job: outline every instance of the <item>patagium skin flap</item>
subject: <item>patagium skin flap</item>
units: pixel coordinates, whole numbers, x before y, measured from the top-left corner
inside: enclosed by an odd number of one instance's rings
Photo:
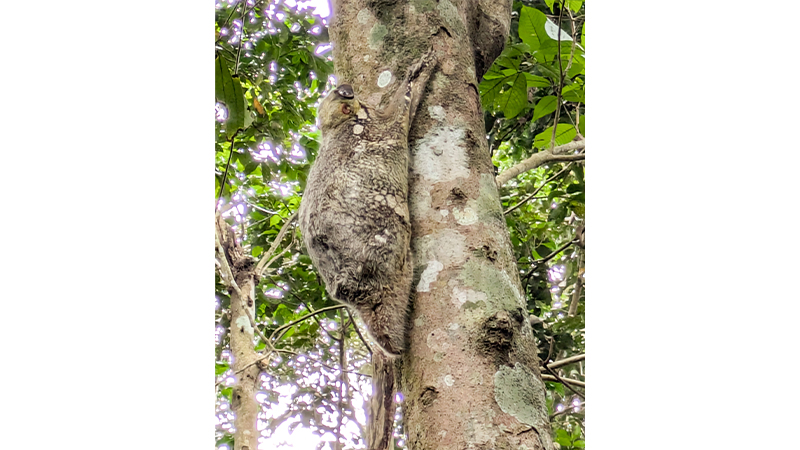
[[[410,245],[411,230],[408,206],[408,132],[417,105],[436,62],[431,51],[409,70],[406,79],[384,109],[374,109],[365,105],[356,97],[352,86],[345,84],[334,89],[321,103],[318,113],[323,142],[310,173],[298,216],[305,245],[332,298],[356,311],[365,323],[372,337],[388,356],[397,356],[403,352],[412,276]]]

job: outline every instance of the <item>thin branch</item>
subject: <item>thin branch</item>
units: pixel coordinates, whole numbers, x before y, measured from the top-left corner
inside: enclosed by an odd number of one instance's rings
[[[357,334],[367,349],[370,355],[372,355],[373,351],[371,347],[360,331],[358,326],[356,324],[349,310],[347,308],[346,311],[355,330]]]
[[[311,317],[324,312],[345,308],[344,304],[332,306],[323,308],[314,311],[298,319],[288,323],[278,328],[271,334],[270,339],[275,341],[279,340],[283,333],[282,333],[290,328],[295,325]],[[280,331],[281,336],[276,337]]]
[[[585,382],[568,378],[563,378],[563,377],[559,380],[555,377],[551,375],[545,374],[541,374],[542,380],[547,381],[559,382],[560,380],[579,387],[585,388]]]
[[[239,73],[240,57],[242,49],[245,36],[245,17],[246,7],[242,7],[241,25],[239,42],[239,46],[237,54],[236,61],[234,68],[234,73],[235,77]]]
[[[583,400],[585,400],[585,396],[574,389],[572,386],[556,373],[556,371],[549,368],[547,364],[544,364],[543,366],[545,370],[546,370],[553,376],[561,383],[570,390],[578,396]]]
[[[583,152],[576,154],[564,154],[570,151],[585,149],[585,139],[571,142],[555,147],[553,149],[541,151],[501,173],[496,177],[496,181],[499,187],[524,172],[529,171],[550,162],[557,162],[583,160],[585,159],[585,153]]]
[[[296,356],[303,356],[307,358],[310,362],[319,364],[322,366],[334,371],[340,370],[341,369],[326,364],[316,359],[311,358],[307,355],[300,355],[299,353],[289,350],[280,349],[276,349],[276,352],[281,353],[287,353]],[[371,375],[355,371],[346,370],[342,370],[345,373],[361,376],[367,377],[371,377]]]
[[[575,283],[572,295],[568,312],[568,317],[574,317],[576,314],[580,299],[582,291],[583,285],[583,281],[582,274],[584,269],[583,264],[583,252],[579,252],[578,261],[578,272]]]
[[[559,412],[554,413],[550,418],[551,420],[557,416],[563,414],[570,413],[575,413],[578,411],[574,411],[575,406],[571,406]],[[578,408],[583,408],[585,411],[585,401],[582,401]]]
[[[298,213],[294,212],[286,221],[276,237],[273,241],[268,251],[263,254],[261,259],[258,263],[255,270],[256,275],[261,277],[266,267],[273,261],[269,261],[269,259],[275,251]]]
[[[565,167],[555,174],[543,182],[541,186],[534,191],[534,192],[514,206],[505,211],[503,215],[506,215],[518,208],[525,203],[533,198],[542,189],[549,183],[554,180],[569,169],[572,164],[570,163],[565,166]]]
[[[225,187],[225,181],[226,183],[230,164],[234,150],[234,145],[235,133],[230,139],[230,152],[228,160],[226,164],[225,170],[218,195],[217,201],[217,205],[218,205]]]
[[[553,362],[547,365],[552,369],[554,369],[577,362],[585,360],[585,354],[581,354],[573,356],[564,359]]]
[[[557,43],[557,57],[559,65],[559,72],[560,78],[556,93],[557,95],[556,105],[557,105],[554,117],[554,122],[550,145],[551,151],[555,145],[555,141],[562,100],[562,93],[564,81],[564,75],[565,75],[561,59],[561,35],[562,31],[561,26],[564,7],[563,3],[560,4],[557,26],[558,30]]]
[[[336,434],[336,438],[334,450],[338,450],[342,448],[342,442],[341,444],[342,435],[341,431],[343,422],[344,402],[344,398],[347,393],[347,385],[346,380],[347,378],[344,371],[346,364],[345,339],[346,335],[345,331],[346,327],[343,323],[341,338],[338,343],[339,345],[339,360],[340,372],[339,387],[338,416]],[[344,322],[344,315],[339,311],[340,322]]]
[[[554,251],[549,255],[539,260],[533,261],[532,265],[538,266],[539,265],[547,262],[574,243],[576,239],[572,239]]]
[[[346,307],[342,305],[338,305],[319,309],[312,312],[296,320],[282,326],[275,330],[270,336],[270,340],[274,339],[275,341],[279,340],[283,333],[275,339],[276,335],[279,332],[284,331],[308,318],[320,313]],[[281,351],[280,349],[275,349],[271,342],[268,342],[269,351],[262,356],[256,359],[242,368],[236,371],[235,374],[241,373],[250,367],[270,357],[273,353]]]

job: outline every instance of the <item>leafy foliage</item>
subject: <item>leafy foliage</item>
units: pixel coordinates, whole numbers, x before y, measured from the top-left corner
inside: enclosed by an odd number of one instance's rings
[[[369,394],[369,350],[352,318],[327,297],[307,257],[301,252],[298,231],[291,228],[276,245],[276,237],[298,209],[308,170],[319,148],[319,133],[314,124],[316,106],[333,84],[331,59],[327,55],[327,25],[324,18],[280,4],[250,1],[218,2],[215,27],[215,98],[217,105],[215,156],[216,192],[225,216],[256,261],[275,243],[279,254],[256,289],[256,325],[276,349],[261,376],[263,436],[275,440],[301,425],[320,436],[319,448],[339,438],[346,449],[363,448],[364,400]],[[558,1],[524,1],[515,4],[510,43],[481,80],[480,89],[493,161],[499,174],[538,152],[585,136],[584,1],[567,1],[563,12]],[[584,328],[583,250],[573,242],[585,221],[584,166],[582,162],[553,163],[522,173],[502,187],[501,198],[530,313],[539,318],[534,325],[542,360],[554,361],[585,353]],[[230,403],[229,294],[217,275],[216,282],[216,309],[217,443],[230,445],[233,425]],[[563,449],[584,448],[583,412],[577,396],[560,382],[546,381],[555,440]],[[584,362],[576,362],[554,370],[561,377],[584,381]],[[255,350],[263,350],[267,344],[257,337]]]

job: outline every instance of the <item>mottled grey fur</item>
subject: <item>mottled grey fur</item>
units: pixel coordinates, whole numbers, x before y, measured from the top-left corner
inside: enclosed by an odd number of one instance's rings
[[[341,85],[325,98],[318,109],[322,142],[317,158],[309,174],[299,214],[300,226],[306,247],[330,294],[334,299],[354,309],[364,321],[371,335],[388,356],[397,356],[403,352],[412,277],[410,246],[411,229],[408,206],[408,167],[409,161],[408,134],[415,110],[436,62],[434,54],[430,52],[409,70],[405,80],[387,106],[379,110],[367,106],[360,102],[350,85]]]

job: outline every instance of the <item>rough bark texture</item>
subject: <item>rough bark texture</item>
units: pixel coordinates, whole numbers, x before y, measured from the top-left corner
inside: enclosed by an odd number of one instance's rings
[[[253,348],[254,331],[250,317],[254,317],[255,311],[254,305],[256,278],[254,272],[254,262],[236,241],[234,233],[223,220],[217,219],[218,234],[224,251],[224,255],[240,291],[231,290],[231,310],[230,343],[233,356],[233,369],[237,381],[232,393],[231,408],[235,415],[234,450],[256,450],[258,446],[257,416],[260,406],[256,400],[257,382],[260,369],[254,364],[240,373],[241,369],[251,364],[258,356]]]
[[[410,449],[553,449],[545,402],[545,389],[540,376],[533,337],[501,207],[488,150],[477,82],[501,51],[509,32],[511,7],[509,0],[334,0],[330,29],[338,81],[353,85],[358,96],[376,105],[389,98],[401,83],[405,69],[429,49],[434,47],[439,62],[411,129],[410,211],[413,231],[412,244],[415,272],[409,349],[402,357],[397,383],[404,396],[404,422]]]

